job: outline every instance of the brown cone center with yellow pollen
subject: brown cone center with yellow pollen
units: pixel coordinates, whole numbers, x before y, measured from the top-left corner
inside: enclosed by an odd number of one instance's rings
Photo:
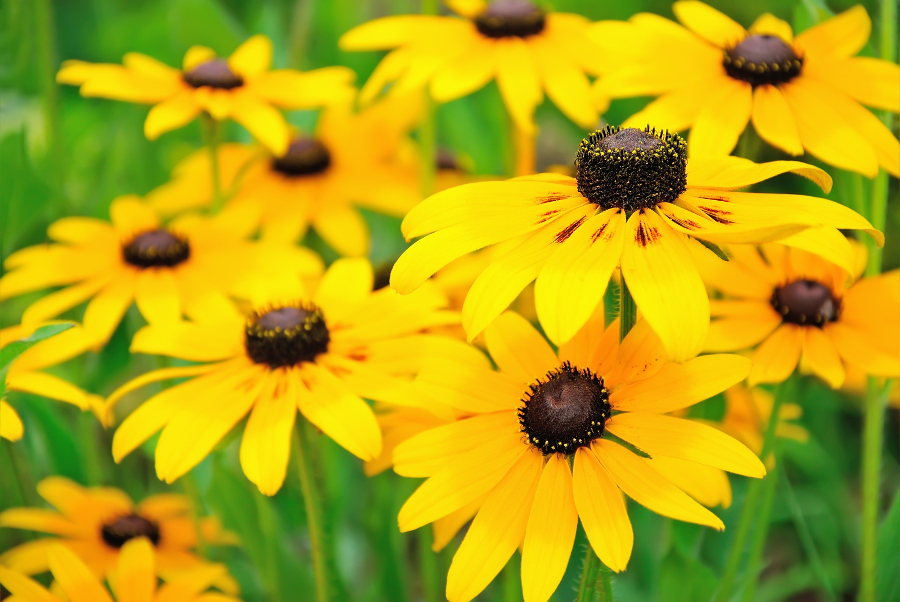
[[[518,410],[519,422],[528,442],[546,455],[553,453],[573,454],[577,448],[588,445],[603,434],[606,420],[610,417],[609,391],[604,385],[603,379],[588,369],[579,370],[566,361],[558,368],[547,373],[545,380],[538,379],[525,394],[524,403]]]
[[[783,83],[797,77],[802,71],[803,59],[797,55],[792,47],[779,37],[767,34],[755,34],[749,36],[734,47],[725,51],[723,59],[723,65],[728,75],[732,78],[750,83],[754,86]]]
[[[285,155],[273,158],[271,167],[276,171],[288,177],[296,177],[313,175],[325,172],[331,164],[331,156],[324,144],[314,138],[304,137],[298,137],[291,142]]]
[[[636,210],[650,208],[663,201],[673,201],[686,190],[686,171],[687,151],[685,141],[676,134],[656,131],[648,126],[645,130],[608,126],[602,130],[598,130],[582,140],[575,161],[576,180],[578,191],[587,199],[605,209],[618,208],[630,213]]]
[[[139,537],[146,537],[154,546],[158,544],[160,539],[160,531],[157,523],[137,514],[130,514],[116,518],[111,522],[103,524],[101,531],[101,536],[104,542],[110,546],[118,549],[130,540]]]
[[[156,267],[173,267],[187,260],[190,256],[190,247],[188,241],[176,235],[165,229],[158,229],[142,233],[136,236],[127,244],[123,246],[123,256],[126,262],[132,265],[143,268]]]
[[[491,38],[516,37],[526,37],[540,33],[544,29],[546,22],[545,13],[537,5],[527,0],[497,0],[490,3],[486,10],[474,18],[474,24],[480,33]]]
[[[255,363],[267,365],[272,368],[292,366],[302,362],[313,362],[318,355],[327,351],[330,340],[330,335],[321,310],[313,304],[300,304],[296,306],[289,306],[271,309],[264,312],[254,312],[248,319],[245,331],[245,347],[248,355]]]
[[[211,59],[200,64],[191,70],[184,73],[183,78],[186,83],[195,88],[206,87],[229,90],[242,86],[244,82],[242,78],[233,72],[225,59]]]
[[[827,323],[838,320],[840,316],[840,302],[835,297],[830,288],[816,281],[803,279],[785,285],[776,289],[771,297],[771,303],[775,310],[781,315],[784,322],[801,325],[811,325],[822,327]]]

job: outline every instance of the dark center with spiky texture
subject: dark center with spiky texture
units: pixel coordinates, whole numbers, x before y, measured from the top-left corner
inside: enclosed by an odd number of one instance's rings
[[[190,257],[190,247],[188,241],[164,229],[157,229],[140,234],[134,237],[131,242],[123,246],[123,256],[126,262],[142,268],[166,266],[170,267],[180,264]]]
[[[834,296],[830,288],[818,282],[804,279],[792,282],[776,289],[771,297],[771,303],[775,310],[781,314],[784,322],[805,325],[823,326],[827,323],[838,320],[840,316],[840,302]]]
[[[517,37],[526,37],[540,33],[545,28],[545,13],[532,2],[525,0],[497,0],[490,3],[487,9],[474,19],[475,25],[479,32],[490,38]]]
[[[678,135],[649,128],[642,129],[608,126],[601,130],[597,130],[582,140],[575,161],[576,180],[578,191],[590,201],[606,209],[619,208],[628,212],[651,207],[662,201],[673,201],[686,190],[686,142]]]
[[[194,88],[207,87],[222,89],[232,89],[242,86],[244,82],[242,78],[233,72],[225,59],[218,58],[205,61],[183,75],[184,81]]]
[[[139,537],[146,537],[154,545],[158,545],[160,538],[160,531],[157,523],[141,516],[136,514],[129,514],[118,518],[111,522],[103,525],[101,529],[101,536],[105,543],[114,548],[120,548],[129,540]]]
[[[606,420],[610,417],[609,391],[604,385],[603,379],[588,369],[579,370],[566,362],[558,368],[547,373],[546,380],[537,380],[525,394],[524,403],[518,410],[519,421],[529,443],[546,455],[553,453],[572,454],[579,447],[585,446],[603,434]]]
[[[324,172],[331,165],[331,157],[327,148],[319,141],[313,138],[305,137],[300,137],[293,140],[290,144],[287,152],[284,156],[274,158],[272,162],[273,169],[289,177],[296,177],[316,174]]]
[[[754,86],[787,82],[799,75],[802,71],[803,59],[797,55],[793,48],[780,38],[773,35],[764,34],[749,36],[733,48],[725,50],[723,58],[723,65],[729,77],[750,83]]]
[[[273,368],[296,365],[301,362],[313,362],[318,355],[327,351],[330,340],[330,335],[321,310],[313,304],[299,304],[295,306],[289,306],[271,309],[264,312],[254,312],[248,319],[245,331],[245,345],[248,356],[256,363],[265,364]]]

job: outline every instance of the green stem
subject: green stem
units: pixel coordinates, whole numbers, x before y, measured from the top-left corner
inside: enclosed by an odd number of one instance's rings
[[[859,598],[860,602],[871,602],[875,600],[876,590],[878,522],[878,511],[880,488],[880,473],[882,457],[885,403],[886,397],[876,378],[869,376],[867,384],[867,392],[864,422],[862,482],[863,492],[862,532],[862,556],[861,579]]]
[[[420,569],[422,582],[423,586],[424,598],[426,602],[438,602],[442,599],[441,592],[441,587],[437,562],[437,555],[432,551],[433,537],[432,531],[429,526],[428,528],[421,528],[416,531]]]
[[[727,602],[731,597],[753,520],[757,514],[759,501],[763,491],[764,480],[755,480],[749,484],[734,540],[731,547],[716,600],[720,602]],[[789,383],[793,380],[789,376],[788,379],[779,384],[774,395],[774,400],[769,419],[765,432],[762,450],[760,456],[764,462],[771,452],[775,443],[775,436],[781,407],[788,393]]]
[[[212,200],[211,213],[216,214],[221,210],[224,200],[224,196],[221,189],[220,169],[218,151],[220,132],[219,122],[205,111],[202,115],[202,122],[204,134],[204,141],[210,152],[210,163],[212,182],[212,192],[213,196]]]
[[[37,44],[37,58],[40,74],[43,81],[44,114],[47,130],[47,139],[53,165],[53,170],[55,178],[54,186],[62,199],[65,161],[61,141],[60,115],[58,86],[55,80],[55,76],[57,64],[53,6],[51,0],[38,0],[33,5],[35,9]]]
[[[636,320],[636,306],[633,298],[625,282],[624,277],[621,277],[621,282],[619,290],[619,297],[620,341],[623,340],[634,325]]]
[[[184,475],[181,479],[181,483],[184,491],[191,503],[191,517],[195,531],[197,534],[197,548],[200,556],[205,558],[207,555],[207,543],[202,536],[200,525],[200,518],[203,508],[203,503],[201,495],[192,471]]]
[[[295,426],[292,450],[299,473],[302,494],[306,511],[310,542],[312,553],[316,586],[316,602],[329,602],[331,581],[328,572],[329,564],[326,556],[324,530],[324,521],[320,496],[315,477],[305,435],[305,421],[301,419]]]
[[[503,602],[517,602],[522,599],[522,588],[520,584],[521,579],[514,562],[509,562],[503,570],[501,581],[502,594],[501,598]]]
[[[587,544],[586,549],[581,579],[577,593],[576,602],[594,602],[596,597],[596,586],[598,578],[601,572],[599,559],[590,544]]]
[[[756,519],[756,525],[751,542],[747,566],[748,583],[742,597],[743,602],[753,602],[757,581],[770,526],[778,479],[778,473],[783,471],[776,460],[774,467],[762,482],[762,492],[759,507],[755,509]],[[776,455],[773,450],[772,458],[776,459]]]

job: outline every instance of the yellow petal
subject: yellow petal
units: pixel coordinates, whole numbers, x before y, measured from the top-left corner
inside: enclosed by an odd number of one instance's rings
[[[673,4],[672,9],[679,21],[694,32],[719,48],[732,47],[745,38],[746,32],[742,26],[727,16],[715,9],[701,2],[694,0],[681,0]]]
[[[537,36],[528,45],[548,97],[567,117],[585,128],[593,128],[597,125],[598,116],[592,102],[590,82],[579,66],[566,55],[563,50],[550,40]]]
[[[131,306],[136,285],[137,273],[132,271],[126,271],[94,297],[87,305],[83,318],[83,325],[86,336],[98,343],[105,343],[112,335],[127,310]]]
[[[342,36],[339,41],[339,47],[343,50],[379,50],[392,48],[403,45],[418,36],[422,35],[423,29],[446,20],[446,17],[435,17],[415,15],[401,15],[372,20],[349,31]]]
[[[155,552],[154,547],[148,539],[141,537],[129,541],[121,548],[114,580],[117,602],[153,602],[157,582]]]
[[[542,471],[526,527],[522,553],[521,577],[525,602],[547,602],[562,580],[572,551],[578,524],[578,515],[573,495],[573,479],[565,456],[552,453]]]
[[[828,60],[808,61],[803,67],[807,74],[837,89],[865,105],[895,112],[900,104],[900,66],[885,60],[867,57],[856,57],[847,59],[832,58]]]
[[[832,179],[827,172],[817,167],[796,161],[774,161],[762,163],[756,163],[744,158],[729,156],[723,157],[693,158],[689,160],[687,170],[688,187],[722,188],[729,189],[743,188],[785,173],[793,173],[813,181],[826,193],[831,191]]]
[[[367,259],[339,259],[332,264],[323,276],[320,282],[314,298],[315,303],[330,315],[333,311],[341,315],[365,300],[373,290],[374,276],[371,264]]]
[[[838,351],[831,339],[822,329],[815,327],[806,327],[804,331],[803,349],[800,362],[801,371],[814,373],[821,378],[831,387],[835,389],[839,388],[844,384],[845,372]]]
[[[789,377],[793,372],[800,358],[804,339],[803,328],[792,324],[782,324],[777,330],[758,347],[752,358],[753,365],[747,381],[751,386],[762,383],[774,383],[781,382]]]
[[[652,456],[667,456],[707,465],[738,474],[760,478],[766,474],[764,466],[755,454],[738,441],[710,426],[684,419],[643,412],[626,412],[610,417],[605,427],[614,434]]]
[[[89,409],[89,395],[77,387],[53,375],[37,372],[15,372],[7,375],[7,389],[27,392],[72,404],[84,410]]]
[[[699,112],[693,124],[688,140],[690,157],[700,157],[729,155],[733,150],[751,117],[753,98],[752,86],[747,83],[724,76],[715,82],[715,86],[711,89],[705,105]]]
[[[433,98],[438,102],[447,102],[467,95],[485,86],[495,75],[494,45],[477,39],[469,48],[436,70],[430,84],[430,91]]]
[[[592,443],[592,448],[600,463],[611,475],[617,484],[627,495],[654,512],[672,518],[708,526],[724,531],[724,525],[720,519],[708,510],[700,505],[650,467],[645,460],[615,443],[599,438]]]
[[[778,88],[772,85],[763,85],[756,88],[753,95],[752,122],[758,134],[768,143],[794,156],[803,154],[803,149],[795,119],[786,101]]]
[[[625,120],[622,127],[634,127],[642,129],[648,125],[673,131],[683,131],[689,129],[696,120],[701,110],[707,103],[709,96],[709,89],[721,79],[717,76],[707,83],[702,83],[687,85],[663,94],[645,106],[642,110]],[[597,80],[602,83],[604,79]]]
[[[205,62],[216,58],[216,53],[211,49],[207,47],[197,45],[189,48],[183,60],[183,71],[187,72],[192,70],[196,67]]]
[[[251,79],[270,69],[272,61],[273,48],[271,40],[263,35],[255,35],[240,45],[228,59],[228,65],[236,74],[246,79]]]
[[[769,13],[764,13],[756,19],[749,29],[749,34],[764,35],[773,35],[778,37],[788,44],[792,44],[793,40],[793,31],[790,25],[786,22]]]
[[[530,383],[558,366],[559,362],[556,355],[548,343],[523,317],[513,312],[506,312],[497,318],[485,332],[485,340],[491,357],[501,370],[523,383]]]
[[[200,107],[196,101],[192,90],[183,90],[154,106],[150,111],[144,125],[144,134],[150,140],[155,140],[162,134],[185,125],[193,120],[200,113]]]
[[[449,602],[469,602],[487,586],[506,564],[523,539],[541,472],[542,456],[535,448],[522,455],[488,496],[472,523],[462,543],[454,556],[448,573],[446,593]]]
[[[291,436],[297,410],[296,392],[290,379],[282,377],[283,371],[274,371],[268,377],[269,381],[254,405],[243,434],[240,450],[240,461],[245,474],[259,489],[265,495],[274,495],[281,487],[286,476],[290,452]]]
[[[625,281],[645,319],[659,336],[665,346],[671,360],[679,362],[694,356],[702,349],[709,323],[709,306],[707,294],[688,246],[680,234],[673,230],[653,211],[641,211],[629,218],[626,228],[624,249],[621,260],[622,271]],[[677,316],[672,312],[673,307],[679,308]]]
[[[261,74],[245,86],[254,94],[275,105],[285,109],[312,109],[335,103],[344,103],[352,100],[355,94],[355,89],[352,85],[356,73],[346,67],[332,66],[301,73],[290,69],[270,71]]]
[[[758,304],[758,310],[751,314],[717,319],[711,322],[704,348],[705,351],[736,351],[753,347],[760,343],[774,331],[782,322],[781,317],[768,306]]]
[[[243,126],[260,142],[268,148],[277,156],[281,156],[287,151],[290,136],[287,124],[282,114],[276,109],[260,98],[246,91],[232,94],[232,118]]]
[[[871,31],[871,22],[865,8],[861,5],[857,5],[842,13],[820,23],[797,35],[795,39],[795,45],[803,54],[848,57],[854,55],[862,49],[868,41]]]
[[[826,324],[825,329],[843,359],[865,373],[892,378],[900,377],[900,362],[895,343],[889,350],[873,344],[871,333],[839,323]]]
[[[20,418],[14,409],[5,400],[0,400],[0,437],[4,438],[11,441],[17,441],[23,436],[24,430],[23,424]]]
[[[72,602],[112,602],[112,599],[87,566],[71,551],[60,543],[58,546],[52,547],[47,550],[49,566],[55,580]]]
[[[484,497],[476,500],[470,503],[456,511],[434,521],[432,524],[434,535],[434,540],[431,551],[438,552],[445,548],[461,529],[473,518],[484,502]]]
[[[0,582],[13,596],[9,599],[14,602],[18,600],[32,602],[60,602],[60,600],[39,584],[25,575],[0,565]]]
[[[178,321],[181,316],[181,301],[176,281],[171,269],[163,268],[149,268],[141,271],[138,276],[135,291],[135,302],[143,317],[151,324],[161,323],[170,324]]]
[[[312,223],[315,230],[328,245],[343,256],[364,256],[368,254],[370,249],[370,239],[368,227],[362,214],[356,208],[346,205],[332,204],[318,209]]]
[[[31,304],[22,315],[22,323],[30,324],[42,322],[53,318],[89,299],[101,289],[108,284],[114,275],[106,273],[47,295]]]
[[[587,447],[581,447],[576,452],[573,465],[573,487],[574,501],[581,521],[593,550],[604,564],[612,570],[618,572],[624,571],[628,563],[633,547],[633,532],[626,508],[624,499],[611,475],[599,462],[593,451]]]
[[[705,465],[664,456],[656,456],[652,459],[647,460],[648,464],[663,476],[702,505],[709,507],[720,506],[724,509],[730,507],[732,499],[732,491],[727,473],[722,470]]]
[[[497,67],[497,83],[504,102],[516,127],[526,133],[533,133],[535,129],[533,117],[535,108],[543,99],[537,68],[524,40],[516,37],[503,37],[495,42],[495,59]]]
[[[109,209],[111,220],[119,236],[124,238],[155,229],[159,227],[159,219],[151,207],[135,195],[123,195],[113,200]]]

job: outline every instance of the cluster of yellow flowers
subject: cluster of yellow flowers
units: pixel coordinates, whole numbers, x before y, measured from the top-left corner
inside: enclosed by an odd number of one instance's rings
[[[278,493],[306,421],[365,462],[369,475],[391,467],[400,475],[426,478],[398,514],[403,532],[433,523],[438,550],[474,517],[448,571],[447,599],[466,602],[481,593],[520,548],[524,600],[547,602],[569,564],[579,518],[597,557],[614,572],[626,570],[634,541],[624,495],[664,516],[723,529],[723,522],[707,508],[732,502],[727,472],[761,479],[772,462],[763,432],[768,424],[799,417],[799,408],[751,387],[785,381],[799,368],[838,389],[861,374],[900,378],[900,271],[863,277],[867,250],[840,231],[863,230],[881,247],[884,235],[857,212],[824,198],[741,190],[781,174],[796,173],[830,192],[832,178],[821,168],[790,160],[759,163],[730,155],[750,120],[763,140],[792,156],[806,152],[830,165],[874,177],[880,167],[898,176],[900,144],[878,118],[860,105],[900,112],[900,67],[885,60],[854,57],[869,38],[869,19],[860,6],[798,34],[769,14],[747,29],[697,0],[675,2],[679,23],[642,13],[625,22],[592,23],[578,15],[547,12],[528,0],[448,0],[457,16],[394,16],[363,24],[340,39],[343,50],[390,50],[358,93],[348,68],[272,70],[272,43],[253,36],[225,60],[203,46],[189,49],[180,70],[135,53],[119,65],[66,62],[57,81],[80,86],[82,95],[151,104],[144,131],[151,140],[200,116],[210,143],[178,164],[170,181],[144,197],[122,196],[110,202],[110,220],[68,216],[49,226],[49,243],[19,250],[6,259],[0,299],[61,286],[28,306],[19,325],[2,330],[3,347],[86,302],[80,324],[23,352],[7,374],[7,389],[35,393],[92,410],[106,426],[114,425],[117,402],[150,383],[184,379],[145,400],[116,429],[111,451],[117,463],[157,433],[156,476],[169,484],[193,469],[245,417],[239,458],[246,477],[266,495]],[[237,544],[212,518],[194,523],[185,497],[158,495],[135,506],[123,493],[50,478],[40,484],[40,495],[60,510],[12,509],[0,514],[0,525],[54,533],[0,556],[0,580],[20,601],[59,599],[24,575],[50,571],[72,602],[112,599],[100,583],[107,577],[120,600],[228,600],[239,592],[228,572],[189,551],[200,542]],[[438,103],[465,96],[495,79],[517,133],[520,176],[507,181],[474,181],[449,164],[438,192],[421,201],[420,173],[432,170],[409,135],[427,112],[423,89]],[[131,352],[186,360],[136,377],[104,399],[40,370],[105,345],[133,304],[146,322],[131,340]],[[600,126],[572,150],[573,174],[533,173],[534,111],[545,95],[572,121],[593,131],[612,97],[659,96],[621,126]],[[367,260],[371,237],[360,207],[401,218],[405,239],[416,240],[394,265],[388,283]],[[689,418],[686,408],[725,391],[729,401],[722,423]],[[315,132],[299,132],[278,110],[322,109]],[[316,253],[298,244],[310,227],[341,257],[328,267]],[[260,144],[219,143],[219,122],[239,122]],[[23,437],[22,422],[3,400],[1,436],[12,441]],[[610,281],[618,292],[619,317],[609,321],[604,306]],[[781,435],[804,439],[802,427],[781,422]]]

